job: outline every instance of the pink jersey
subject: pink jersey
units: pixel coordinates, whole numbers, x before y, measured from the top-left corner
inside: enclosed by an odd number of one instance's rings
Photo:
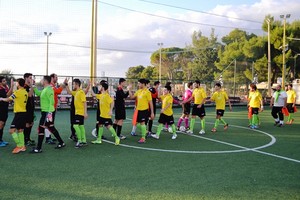
[[[192,90],[190,89],[187,89],[185,92],[183,101],[184,100],[185,101],[189,99],[191,96],[192,98]]]

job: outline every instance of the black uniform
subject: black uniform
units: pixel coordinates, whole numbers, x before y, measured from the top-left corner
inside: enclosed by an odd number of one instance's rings
[[[125,103],[125,99],[129,96],[129,92],[124,93],[123,89],[120,87],[118,87],[116,92],[115,101],[115,119],[118,120],[125,120],[126,118]]]

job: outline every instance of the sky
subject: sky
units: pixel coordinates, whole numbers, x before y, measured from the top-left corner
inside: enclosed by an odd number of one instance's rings
[[[150,60],[151,53],[159,49],[158,43],[163,43],[163,48],[174,47],[179,47],[183,48],[191,44],[191,36],[194,31],[200,31],[208,37],[213,27],[219,40],[235,28],[239,28],[249,33],[254,33],[258,35],[267,35],[261,28],[265,16],[269,14],[274,16],[275,20],[279,20],[279,14],[291,14],[289,21],[300,20],[300,0],[220,0],[216,1],[190,0],[98,0],[97,61],[97,76],[124,77],[129,67],[140,65],[147,66],[151,65]],[[38,75],[44,75],[46,71],[46,44],[47,38],[43,32],[53,33],[49,38],[49,54],[48,59],[49,73],[56,73],[62,76],[88,76],[90,68],[91,7],[91,0],[0,0],[0,70],[10,70],[15,74],[21,74],[28,72]]]

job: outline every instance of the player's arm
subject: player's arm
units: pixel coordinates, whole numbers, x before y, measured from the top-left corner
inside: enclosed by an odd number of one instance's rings
[[[154,109],[152,99],[148,101],[149,105],[150,105],[150,109],[151,113],[150,117],[153,121],[154,117]]]
[[[130,99],[134,99],[137,97],[133,94],[132,89],[132,85],[128,85],[127,89],[128,87],[129,97]]]
[[[8,102],[12,101],[12,99],[8,97],[6,98],[1,98],[0,96],[0,101]]]
[[[188,98],[188,99],[183,101],[182,104],[184,104],[193,100],[194,97],[192,96]]]
[[[14,84],[13,78],[11,78],[11,82],[9,90],[6,95],[7,95],[7,97],[11,96],[13,92],[13,88]]]
[[[270,102],[270,107],[273,107],[274,101],[274,97],[272,95]]]
[[[165,108],[161,109],[161,113],[162,113],[171,106],[171,103],[168,103]]]
[[[34,93],[35,95],[40,96],[41,95],[41,91],[39,90],[34,86],[33,85],[34,89],[33,87]]]
[[[89,80],[88,83],[88,84],[84,91],[85,94],[87,94],[90,89],[91,84]]]
[[[110,105],[110,109],[109,114],[111,116],[113,112],[114,105],[114,101],[113,99]]]

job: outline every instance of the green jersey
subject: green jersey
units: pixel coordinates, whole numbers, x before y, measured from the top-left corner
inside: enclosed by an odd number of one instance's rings
[[[37,96],[40,96],[40,101],[41,111],[44,112],[51,112],[55,111],[54,104],[54,92],[52,87],[51,86],[47,86],[41,91],[37,90],[39,89],[34,88],[34,91]]]

